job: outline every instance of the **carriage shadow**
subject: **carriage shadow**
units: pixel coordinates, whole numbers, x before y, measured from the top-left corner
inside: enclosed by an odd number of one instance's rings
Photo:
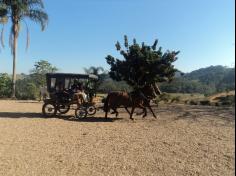
[[[11,118],[15,119],[22,118],[27,118],[38,119],[36,118],[45,119],[59,119],[68,121],[83,122],[112,122],[120,120],[124,119],[122,118],[113,118],[95,117],[89,117],[78,119],[70,115],[57,115],[53,117],[46,117],[44,116],[40,113],[33,113],[25,112],[27,113],[19,112],[0,112],[0,119],[3,118]]]

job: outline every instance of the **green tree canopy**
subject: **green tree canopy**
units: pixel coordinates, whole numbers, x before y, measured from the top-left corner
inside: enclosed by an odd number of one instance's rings
[[[57,68],[47,61],[45,60],[41,60],[37,62],[35,62],[34,68],[30,71],[32,79],[33,79],[37,86],[45,86],[46,84],[46,76],[45,78],[46,73],[53,73],[59,70],[57,69],[59,68]]]
[[[115,58],[109,54],[106,58],[107,63],[111,66],[109,74],[110,74],[111,78],[117,81],[121,81],[123,80],[127,82],[131,86],[135,88],[139,88],[145,85],[149,84],[153,84],[157,82],[161,82],[170,81],[174,78],[175,73],[178,69],[175,69],[173,64],[177,59],[176,55],[180,52],[178,51],[169,51],[163,52],[161,47],[157,48],[158,41],[157,39],[151,47],[143,43],[140,46],[136,41],[136,39],[133,40],[133,44],[129,46],[127,35],[124,38],[124,43],[125,49],[122,49],[119,42],[116,43],[116,48],[124,58],[123,60]]]

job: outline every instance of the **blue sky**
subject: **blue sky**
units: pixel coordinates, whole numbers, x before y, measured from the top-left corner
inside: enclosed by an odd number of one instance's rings
[[[25,25],[22,23],[19,43],[17,65],[17,73],[28,73],[36,61],[43,59],[48,61],[60,69],[60,72],[72,72],[76,73],[83,72],[83,67],[96,66],[101,66],[108,70],[110,66],[106,64],[105,57],[109,54],[122,58],[115,49],[115,44],[117,40],[123,43],[123,37],[126,33],[131,42],[134,36],[139,43],[144,42],[151,45],[155,39],[159,39],[159,46],[163,46],[163,50],[180,50],[179,59],[174,63],[175,67],[182,71],[187,72],[203,67],[214,65],[234,66],[235,61],[235,4],[234,0],[133,0],[76,0],[72,1],[62,0],[58,1],[54,0],[44,0],[46,10],[49,16],[49,23],[47,29],[43,32],[40,31],[40,27],[36,24],[27,21],[30,31],[30,46],[27,52],[25,51],[26,35]],[[0,72],[12,73],[12,57],[8,45],[8,38],[9,24],[5,28],[5,41],[6,45],[5,50],[1,48],[0,57]]]

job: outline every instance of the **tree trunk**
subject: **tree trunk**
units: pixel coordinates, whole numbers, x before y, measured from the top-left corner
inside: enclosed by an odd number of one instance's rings
[[[14,36],[13,43],[13,67],[12,82],[12,96],[11,96],[14,100],[16,97],[16,63],[17,51],[17,47],[18,31],[18,25],[16,24],[14,24],[13,31],[14,29],[13,34],[13,38]]]
[[[157,95],[161,95],[162,93],[157,84],[158,83],[154,83],[153,85],[155,92]]]

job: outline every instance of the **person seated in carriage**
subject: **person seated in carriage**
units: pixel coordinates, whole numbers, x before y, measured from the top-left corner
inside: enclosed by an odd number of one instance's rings
[[[60,102],[68,101],[69,97],[69,93],[66,91],[65,90],[62,82],[58,82],[57,86],[56,87],[56,93],[55,94],[57,98]]]
[[[87,96],[84,90],[83,85],[82,83],[77,80],[75,80],[73,85],[71,87],[71,91],[72,89],[74,99],[78,100],[77,101],[78,106],[79,105],[87,102]]]

